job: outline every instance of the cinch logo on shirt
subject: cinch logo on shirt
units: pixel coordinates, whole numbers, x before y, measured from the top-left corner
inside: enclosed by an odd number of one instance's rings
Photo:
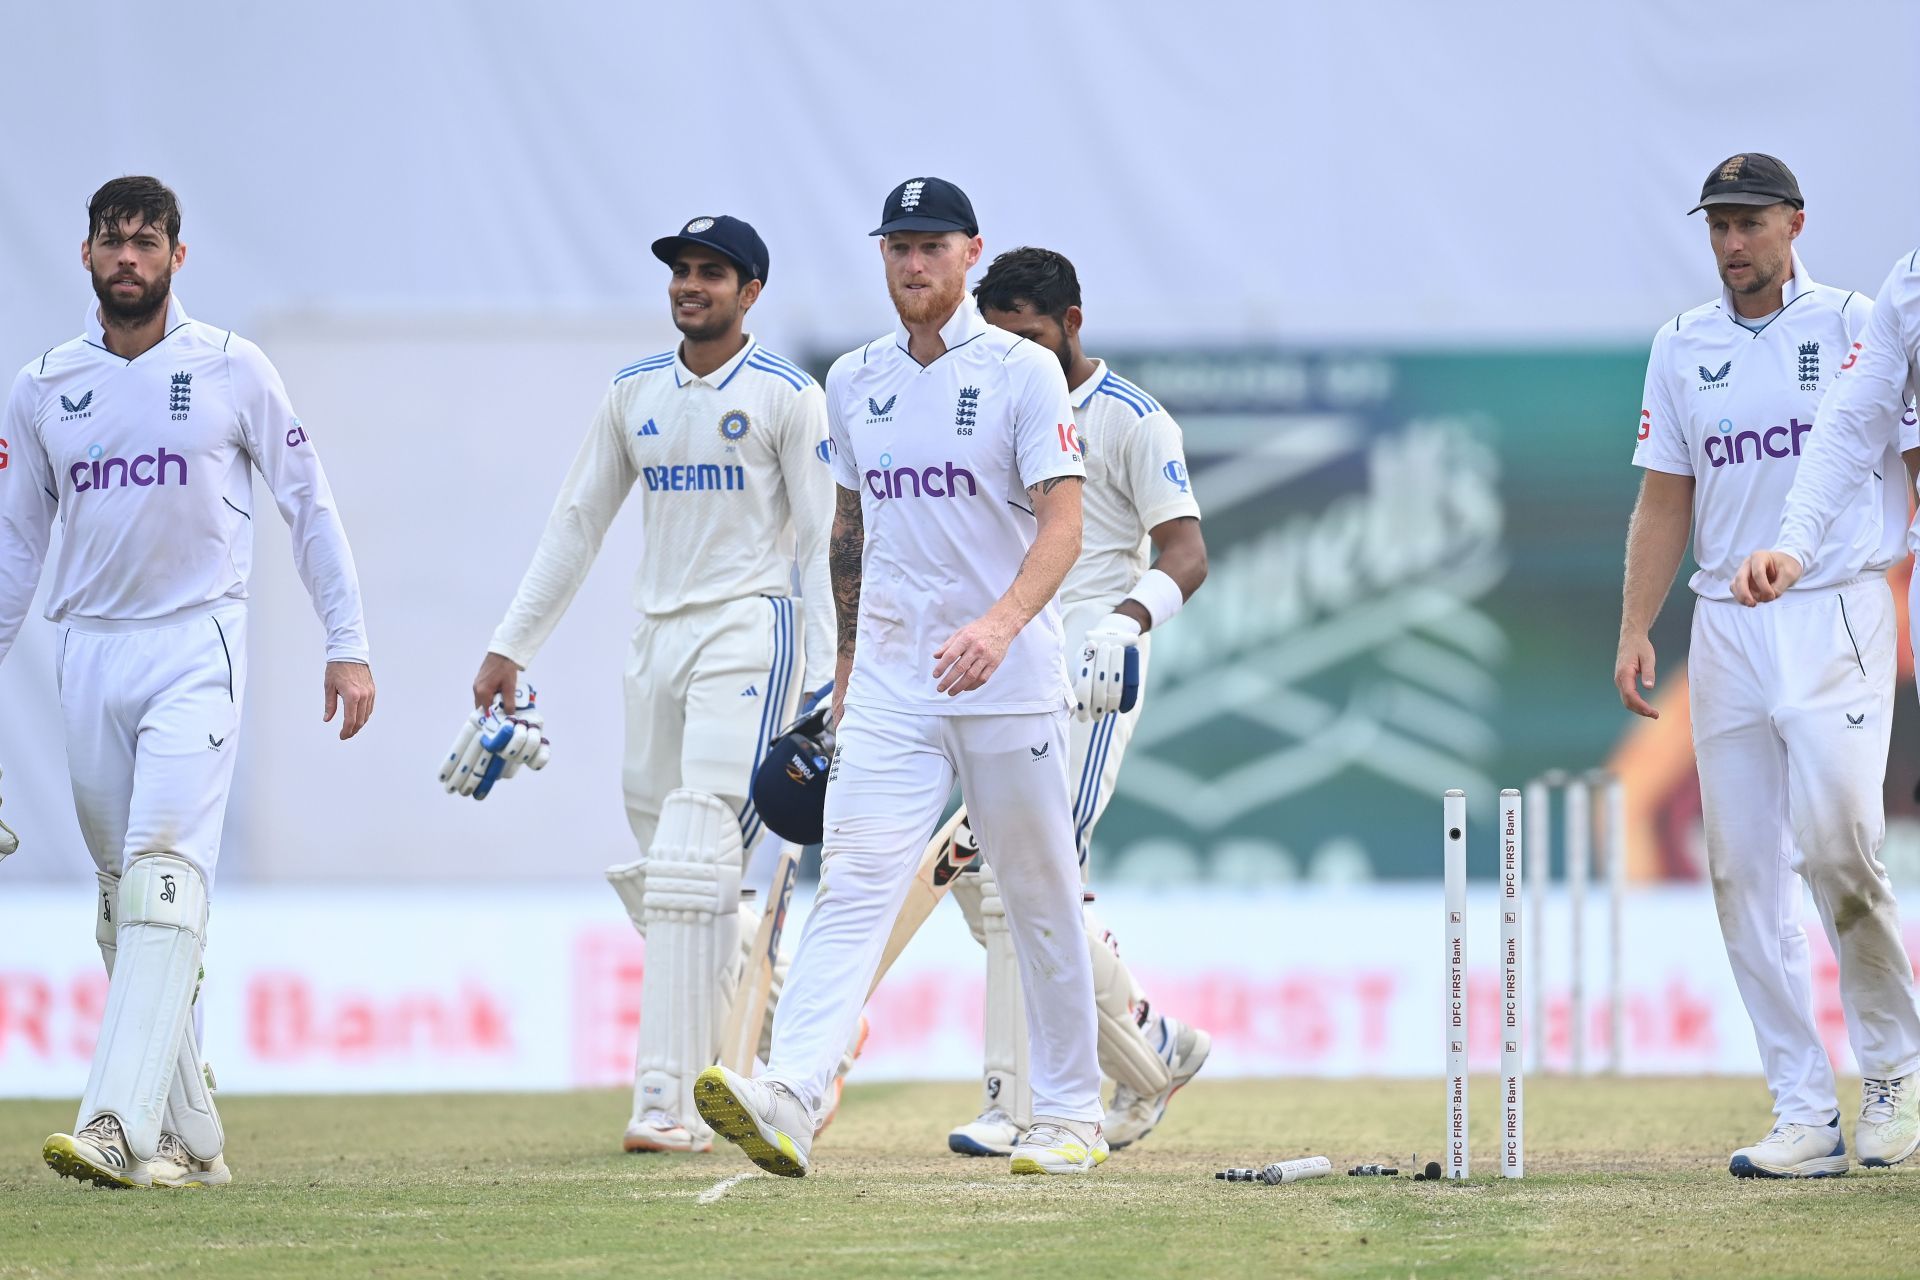
[[[643,476],[649,492],[714,490],[737,491],[745,489],[745,467],[740,465],[702,464],[678,464],[674,465],[642,467]]]
[[[1811,429],[1812,423],[1801,423],[1795,418],[1790,420],[1790,426],[1772,426],[1763,432],[1749,429],[1735,433],[1731,420],[1722,418],[1719,424],[1720,434],[1707,437],[1704,446],[1705,455],[1713,467],[1742,463],[1764,457],[1781,458],[1800,455],[1803,436]]]
[[[977,481],[970,471],[951,462],[919,469],[904,467],[888,469],[891,463],[891,454],[883,454],[879,460],[883,469],[868,470],[864,476],[867,490],[877,499],[913,497],[958,498],[958,484],[964,481],[970,497],[978,496]]]
[[[188,481],[188,469],[185,457],[160,446],[155,454],[142,454],[130,460],[118,457],[102,458],[103,448],[96,444],[88,449],[88,460],[74,463],[69,471],[75,492],[132,486],[143,487],[167,484],[169,474],[176,476],[175,483],[184,486]]]

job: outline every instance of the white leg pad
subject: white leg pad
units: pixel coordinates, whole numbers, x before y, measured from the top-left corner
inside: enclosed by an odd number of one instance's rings
[[[188,1016],[162,1122],[162,1130],[178,1135],[194,1157],[209,1161],[224,1150],[224,1133],[201,1059],[192,1017]],[[120,876],[96,871],[99,893],[95,915],[96,938],[109,978],[113,976],[117,954],[117,901]]]
[[[646,923],[644,901],[646,862],[644,858],[639,860],[606,868],[605,876],[620,899],[637,931],[644,938],[646,934]]]
[[[979,882],[982,928],[987,956],[983,1035],[985,1051],[984,1108],[999,1107],[1024,1128],[1032,1124],[1032,1104],[1028,1064],[1028,1034],[1018,964],[1005,910],[991,867],[982,862],[977,872],[967,872],[956,878],[956,883],[974,878]]]
[[[643,911],[647,941],[636,1075],[635,1114],[663,1110],[694,1132],[702,1132],[693,1098],[694,1077],[714,1060],[721,1025],[716,1017],[716,985],[729,967],[737,974],[739,957],[738,914],[743,851],[739,821],[733,810],[711,794],[678,788],[666,796],[653,847],[646,862]]]
[[[951,883],[950,893],[959,906],[975,941],[984,947],[987,943],[982,908],[983,891],[980,872],[984,870],[984,860],[977,859],[971,868],[954,877]]]
[[[189,1021],[207,915],[206,887],[191,863],[170,853],[136,855],[120,882],[115,962],[103,1023],[79,1117],[81,1125],[102,1112],[118,1117],[133,1155],[146,1161],[154,1157],[168,1098]]]
[[[1172,1082],[1169,1067],[1149,1043],[1138,1019],[1144,1003],[1135,982],[1121,958],[1112,936],[1088,907],[1084,910],[1092,968],[1098,1031],[1098,1055],[1102,1073],[1142,1095],[1153,1096],[1165,1091]]]

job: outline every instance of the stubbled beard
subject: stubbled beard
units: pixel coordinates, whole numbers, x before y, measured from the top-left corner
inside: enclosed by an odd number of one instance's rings
[[[169,268],[154,281],[144,284],[139,297],[125,302],[113,294],[110,282],[118,273],[111,273],[104,279],[96,274],[93,279],[94,290],[100,303],[103,323],[119,326],[133,327],[148,321],[166,305],[170,291],[171,269]]]
[[[1776,267],[1770,272],[1762,270],[1759,263],[1753,263],[1754,271],[1751,284],[1744,290],[1738,290],[1726,279],[1726,267],[1721,270],[1723,283],[1730,291],[1751,294],[1763,292],[1779,282],[1783,273],[1783,267]]]
[[[928,288],[918,291],[909,291],[888,281],[889,294],[902,321],[908,324],[942,323],[956,311],[965,293],[965,277],[961,276],[949,281],[931,280]]]
[[[673,321],[677,329],[688,339],[695,342],[709,341],[724,336],[730,329],[738,313],[724,312],[719,308],[710,304],[702,319],[685,321],[676,309],[673,314]]]

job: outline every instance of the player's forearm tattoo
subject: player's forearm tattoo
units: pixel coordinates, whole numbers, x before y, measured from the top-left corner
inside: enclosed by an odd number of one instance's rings
[[[854,653],[861,591],[864,526],[860,494],[840,487],[837,491],[836,509],[829,540],[828,559],[837,617],[838,654],[848,658]]]
[[[1070,481],[1080,482],[1083,477],[1073,476],[1060,476],[1044,480],[1038,487],[1042,495],[1049,494],[1060,484]]]

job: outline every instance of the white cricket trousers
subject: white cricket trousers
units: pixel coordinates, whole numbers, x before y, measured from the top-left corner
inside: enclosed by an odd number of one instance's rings
[[[1878,574],[1835,588],[1798,592],[1751,610],[1732,602],[1697,601],[1688,662],[1691,710],[1710,872],[1719,920],[1734,975],[1753,1026],[1778,1121],[1824,1124],[1838,1111],[1833,1070],[1814,1021],[1800,879],[1805,878],[1836,957],[1848,1033],[1859,1069],[1867,1076],[1902,1076],[1920,1067],[1920,1014],[1891,886],[1878,856],[1885,836],[1883,793],[1894,699],[1896,627],[1889,586]]]
[[[821,883],[777,1006],[767,1077],[787,1085],[816,1113],[852,1035],[887,938],[957,777],[979,841],[999,883],[1021,972],[1031,1056],[1033,1114],[1081,1122],[1102,1119],[1094,1001],[1067,781],[1066,713],[939,716],[855,706],[845,710],[827,790]]]
[[[1114,792],[1124,755],[1144,708],[1152,632],[1141,635],[1138,643],[1140,690],[1135,706],[1125,712],[1113,712],[1092,721],[1075,716],[1070,721],[1070,779],[1074,832],[1083,883],[1090,881],[1089,855],[1094,831]],[[1069,665],[1077,664],[1087,632],[1113,613],[1110,601],[1102,599],[1067,606],[1062,615]]]
[[[224,599],[158,620],[138,622],[69,618],[61,626],[57,672],[75,805],[83,837],[99,871],[118,876],[134,854],[171,851],[195,865],[211,893],[233,773],[246,679],[245,605]]]

